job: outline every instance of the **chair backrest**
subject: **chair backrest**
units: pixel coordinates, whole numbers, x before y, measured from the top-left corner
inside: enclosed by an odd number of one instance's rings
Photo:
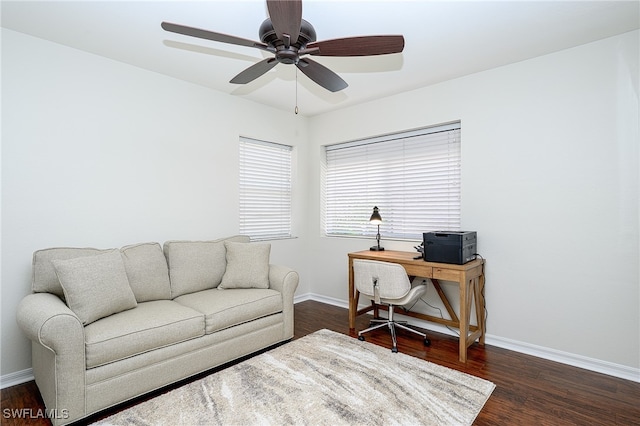
[[[375,294],[374,288],[377,284],[380,298],[389,299],[399,299],[408,294],[411,289],[411,284],[403,266],[393,263],[369,260],[355,259],[353,261],[354,283],[358,291],[362,294],[373,297]]]

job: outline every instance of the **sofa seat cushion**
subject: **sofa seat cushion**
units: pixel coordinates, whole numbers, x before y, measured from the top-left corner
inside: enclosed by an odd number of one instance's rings
[[[205,329],[207,334],[273,314],[283,311],[283,305],[281,293],[275,290],[269,289],[212,289],[177,297],[174,301],[204,314],[205,318]]]
[[[184,305],[167,300],[159,300],[139,303],[136,308],[103,318],[85,327],[86,366],[90,368],[110,363],[152,350],[195,338],[203,336],[205,328],[203,314]]]

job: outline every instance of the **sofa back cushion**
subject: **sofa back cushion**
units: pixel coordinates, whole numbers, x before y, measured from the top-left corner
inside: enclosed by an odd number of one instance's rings
[[[164,300],[171,299],[171,290],[167,263],[162,248],[159,243],[150,242],[126,246],[120,250],[125,267],[129,283],[137,301],[142,302],[156,300]]]
[[[226,270],[226,254],[225,241],[244,242],[249,242],[249,236],[235,236],[211,241],[166,241],[163,248],[169,268],[169,272],[171,287],[171,295],[172,299],[181,295],[218,287]]]
[[[55,271],[52,260],[65,260],[88,256],[93,256],[107,252],[108,250],[104,250],[92,248],[51,248],[36,251],[33,255],[32,274],[32,291],[37,293],[42,292],[52,293],[64,299],[64,293]]]
[[[171,295],[167,264],[160,244],[150,242],[126,246],[120,250],[130,284],[138,302],[153,300],[169,299]],[[78,248],[70,248],[49,248],[36,251],[33,256],[32,281],[32,291],[52,293],[64,299],[64,293],[52,261],[57,260],[66,260],[103,254],[114,249]]]

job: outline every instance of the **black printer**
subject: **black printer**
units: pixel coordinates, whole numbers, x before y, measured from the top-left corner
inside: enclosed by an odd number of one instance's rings
[[[431,232],[423,233],[424,257],[424,261],[455,264],[463,264],[475,259],[477,251],[476,236],[476,231],[442,231],[440,232]]]

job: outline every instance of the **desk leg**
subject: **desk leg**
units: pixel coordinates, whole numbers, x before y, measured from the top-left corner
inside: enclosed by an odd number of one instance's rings
[[[476,310],[476,314],[478,326],[481,330],[481,334],[479,340],[480,345],[485,345],[485,335],[486,329],[484,290],[484,275],[481,275],[475,279],[475,288],[474,292],[476,305],[475,306]]]
[[[460,305],[459,334],[460,332],[459,341],[459,358],[460,362],[467,362],[467,342],[469,330],[469,311],[468,309],[469,305],[467,301],[469,297],[469,287],[466,275],[464,273],[460,283]]]
[[[349,282],[348,290],[349,292],[348,296],[349,304],[349,327],[351,330],[355,329],[355,320],[357,312],[357,303],[358,303],[354,287],[353,259],[349,258],[349,264],[348,268],[349,278],[348,276]]]

